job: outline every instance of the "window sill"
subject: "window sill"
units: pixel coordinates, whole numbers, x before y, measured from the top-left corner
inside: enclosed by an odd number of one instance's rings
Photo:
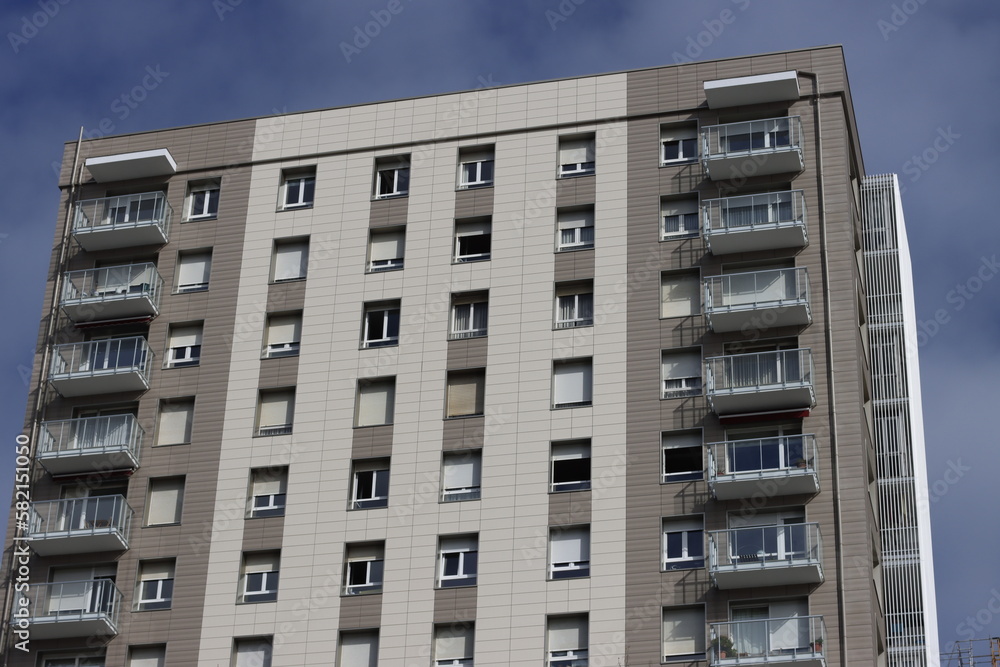
[[[383,195],[376,195],[371,198],[372,201],[378,201],[392,199],[396,199],[408,197],[408,190],[407,192],[395,193]]]
[[[484,417],[486,413],[482,412],[482,413],[469,414],[465,415],[455,415],[451,416],[447,415],[443,418],[446,421],[450,421],[468,419],[480,417]]]
[[[564,174],[560,173],[557,177],[557,180],[561,180],[577,178],[591,176],[595,176],[596,171],[589,171],[585,172]]]
[[[476,581],[471,583],[461,583],[447,584],[445,585],[440,583],[436,586],[435,590],[450,590],[458,588],[475,588],[477,585]]]
[[[593,403],[591,402],[587,402],[585,403],[559,404],[551,406],[551,410],[558,410],[578,408],[585,407],[592,407]]]
[[[390,422],[390,423],[373,424],[361,425],[355,425],[352,427],[353,429],[374,428],[388,426],[390,426],[394,423]]]
[[[311,202],[307,204],[282,206],[276,209],[276,212],[284,212],[291,211],[308,210],[313,208],[313,203]]]
[[[200,362],[198,363],[183,364],[173,365],[166,365],[162,367],[162,370],[170,370],[190,368],[195,368],[200,367]]]
[[[492,259],[489,255],[485,257],[456,258],[452,260],[452,265],[458,265],[489,261]]]
[[[662,236],[659,240],[663,242],[681,240],[686,240],[700,237],[700,233],[695,233],[679,234]]]
[[[478,183],[464,184],[460,184],[456,187],[456,191],[474,190],[494,187],[494,181],[490,181],[488,182]]]
[[[384,591],[381,589],[373,589],[371,590],[367,590],[352,592],[342,591],[339,597],[346,598],[354,598],[375,595],[381,595]]]
[[[557,254],[569,253],[582,251],[593,250],[595,249],[595,245],[591,244],[592,245],[581,246],[577,246],[561,248],[557,247],[554,252]]]
[[[239,605],[249,605],[264,604],[273,603],[277,602],[277,598],[272,599],[264,600],[238,600],[237,603]]]
[[[704,559],[695,559],[690,561],[678,561],[665,565],[661,564],[661,573],[668,573],[678,571],[685,571],[695,569],[702,569],[705,567],[705,563]]]
[[[182,224],[190,222],[197,222],[217,220],[219,215],[205,215],[207,216],[190,217],[181,221]]]
[[[687,158],[665,161],[661,160],[659,166],[662,167],[681,166],[684,165],[696,164],[700,161],[698,157],[694,157],[692,158]]]
[[[680,392],[670,395],[661,395],[659,400],[672,400],[690,398],[703,396],[703,392],[700,390],[696,391],[688,392],[686,393]]]
[[[172,607],[168,607],[154,608],[145,608],[137,607],[132,609],[132,612],[137,613],[142,613],[162,611],[170,611]]]
[[[160,528],[173,526],[177,526],[181,525],[181,522],[171,522],[173,523],[155,524],[144,525],[140,527],[144,529],[147,528]]]
[[[305,275],[300,277],[274,280],[273,279],[269,281],[269,285],[274,285],[285,284],[289,283],[302,282],[306,280]]]
[[[586,487],[561,489],[554,489],[550,488],[549,494],[561,494],[577,492],[590,492],[592,489],[590,481],[585,482],[581,481],[577,484],[582,484],[586,483],[588,485]]]
[[[299,352],[294,354],[278,355],[269,356],[265,355],[260,356],[261,360],[270,360],[281,359],[296,358],[300,356]]]
[[[686,473],[682,473],[670,478],[661,478],[660,484],[667,484],[696,481],[704,481],[704,473],[700,471],[698,472]]]
[[[182,295],[202,293],[209,291],[209,288],[207,286],[194,289],[176,289],[170,294],[175,295]]]
[[[365,275],[370,275],[381,274],[399,271],[401,271],[405,268],[402,266],[394,267],[375,269],[374,270],[370,268],[365,271]]]

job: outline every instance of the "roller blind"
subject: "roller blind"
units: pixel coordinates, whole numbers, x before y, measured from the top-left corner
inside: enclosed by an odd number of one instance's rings
[[[581,138],[579,139],[564,139],[560,141],[559,152],[559,159],[561,165],[595,161],[594,138]]]
[[[484,407],[485,372],[476,372],[474,373],[458,373],[448,376],[447,417],[470,415],[483,414]]]
[[[360,383],[358,391],[358,405],[357,416],[358,426],[367,426],[387,424],[392,423],[393,417],[393,412],[395,384],[394,379]]]
[[[372,234],[371,241],[370,261],[398,259],[404,257],[404,250],[405,234],[401,230],[400,232],[387,232]]]
[[[292,242],[276,243],[274,250],[274,264],[273,281],[279,281],[305,277],[308,257],[308,241],[302,240]]]
[[[554,403],[558,405],[580,403],[590,403],[592,399],[592,365],[589,360],[584,362],[561,363],[555,366],[554,375]]]
[[[257,552],[244,554],[244,573],[250,573],[271,572],[279,570],[280,552],[272,551],[266,552]]]
[[[661,141],[678,141],[688,139],[693,139],[697,137],[696,127],[691,125],[676,125],[672,126],[664,126],[661,130]]]
[[[701,377],[701,358],[699,352],[679,352],[677,353],[664,353],[662,356],[662,376],[663,380],[695,377]]]
[[[702,446],[702,436],[698,433],[683,433],[679,434],[664,434],[662,437],[662,446],[667,449],[686,447],[698,447]]]
[[[268,324],[266,345],[282,345],[288,343],[295,343],[300,341],[301,337],[302,318],[301,314],[273,316],[268,320]]]
[[[147,581],[169,579],[174,578],[175,564],[174,560],[164,560],[160,561],[150,561],[142,563],[139,577],[140,581]]]
[[[183,477],[150,480],[147,514],[147,525],[156,525],[177,523],[180,521],[184,487],[184,479]]]
[[[587,616],[556,616],[548,618],[548,648],[549,652],[566,650],[585,649],[588,645]]]
[[[134,647],[129,650],[129,667],[164,667],[165,663],[165,647],[161,646],[153,647]]]
[[[552,450],[553,458],[562,460],[569,459],[573,459],[590,458],[591,447],[589,442],[569,442],[567,443],[561,443],[553,445]]]
[[[483,148],[481,149],[461,150],[459,159],[461,163],[469,163],[487,161],[494,159],[494,150],[491,148]]]
[[[661,293],[662,297],[661,318],[697,315],[700,311],[700,283],[697,274],[666,274],[661,277]]]
[[[562,211],[557,214],[557,225],[559,230],[583,227],[594,227],[594,213],[593,209],[584,209],[580,210]]]
[[[478,548],[478,535],[459,535],[442,538],[440,544],[440,549],[442,553],[446,552],[463,551],[476,551]]]
[[[552,563],[582,562],[589,561],[590,543],[590,528],[582,527],[556,529],[552,530],[550,540],[550,549]]]
[[[359,544],[349,545],[347,549],[347,560],[351,561],[364,560],[382,560],[384,553],[384,545],[380,543],[368,543],[366,544]]]
[[[446,455],[444,459],[444,488],[449,489],[477,487],[481,485],[481,456],[477,453],[462,453],[460,454]]]
[[[663,200],[661,203],[661,211],[663,216],[676,215],[683,215],[697,212],[698,208],[697,200],[693,199],[675,199],[673,200]]]
[[[456,660],[473,657],[474,651],[474,636],[472,628],[445,626],[439,626],[435,631],[435,639],[434,656],[435,660]]]
[[[256,496],[282,494],[287,493],[287,469],[261,469],[255,470],[253,474],[252,495]]]
[[[202,345],[202,337],[203,327],[200,325],[194,325],[171,327],[169,337],[168,347],[173,348]]]
[[[702,608],[685,608],[681,609],[665,609],[663,615],[663,656],[696,654],[705,652],[705,627],[704,612]]]
[[[473,221],[458,223],[456,226],[456,236],[461,236],[481,234],[487,234],[491,233],[491,221],[487,220],[481,221]]]
[[[376,667],[378,658],[378,634],[374,632],[366,632],[362,633],[344,633],[341,638],[339,667]]]
[[[191,442],[191,436],[194,401],[185,401],[183,402],[173,402],[161,403],[158,423],[157,444],[162,445],[181,444]]]
[[[287,425],[293,423],[294,399],[294,393],[290,391],[282,391],[280,392],[269,392],[260,394],[259,427]]]
[[[236,649],[236,667],[271,667],[272,648],[271,641],[264,639],[244,639],[238,641]]]
[[[212,254],[210,250],[205,252],[188,253],[181,255],[179,263],[177,285],[181,287],[208,283],[211,267]]]

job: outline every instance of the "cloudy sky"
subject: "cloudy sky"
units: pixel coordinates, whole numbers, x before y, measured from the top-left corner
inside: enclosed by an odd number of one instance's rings
[[[1000,520],[1000,447],[985,418],[997,409],[1000,345],[998,215],[984,204],[983,187],[996,194],[1000,52],[1000,4],[978,0],[390,0],[255,2],[248,0],[189,0],[184,3],[82,0],[7,0],[0,9],[0,134],[3,213],[0,219],[0,280],[6,325],[0,355],[0,438],[12,450],[21,426],[58,201],[53,164],[82,127],[92,137],[476,88],[481,85],[506,84],[840,43],[845,49],[867,173],[899,172],[903,185],[923,343],[920,349],[942,648],[955,639],[1000,635]],[[0,494],[9,495],[12,472],[0,467]],[[378,16],[383,21],[373,37],[357,37]]]

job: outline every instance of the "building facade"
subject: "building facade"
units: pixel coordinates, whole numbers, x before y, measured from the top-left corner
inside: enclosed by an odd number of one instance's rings
[[[50,667],[124,665],[549,665],[891,665],[898,619],[887,589],[918,575],[888,562],[876,429],[869,290],[862,253],[863,164],[841,48],[821,47],[67,143],[60,181],[61,205],[24,438],[31,497],[10,521],[5,664]]]

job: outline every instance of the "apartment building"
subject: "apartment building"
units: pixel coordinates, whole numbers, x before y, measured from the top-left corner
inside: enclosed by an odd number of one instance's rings
[[[925,548],[907,554],[919,567],[889,563],[881,528],[893,520],[876,443],[879,410],[872,282],[889,278],[864,271],[864,170],[842,50],[825,47],[274,116],[66,143],[60,180],[61,203],[25,428],[31,480],[29,506],[14,509],[8,539],[6,665],[44,667],[184,665],[289,666],[686,665],[923,665],[935,630],[921,622],[933,597],[927,525],[914,523]],[[908,441],[911,491],[926,487],[914,439]],[[916,585],[922,604],[901,609],[891,591]],[[918,392],[907,412],[919,418]]]

